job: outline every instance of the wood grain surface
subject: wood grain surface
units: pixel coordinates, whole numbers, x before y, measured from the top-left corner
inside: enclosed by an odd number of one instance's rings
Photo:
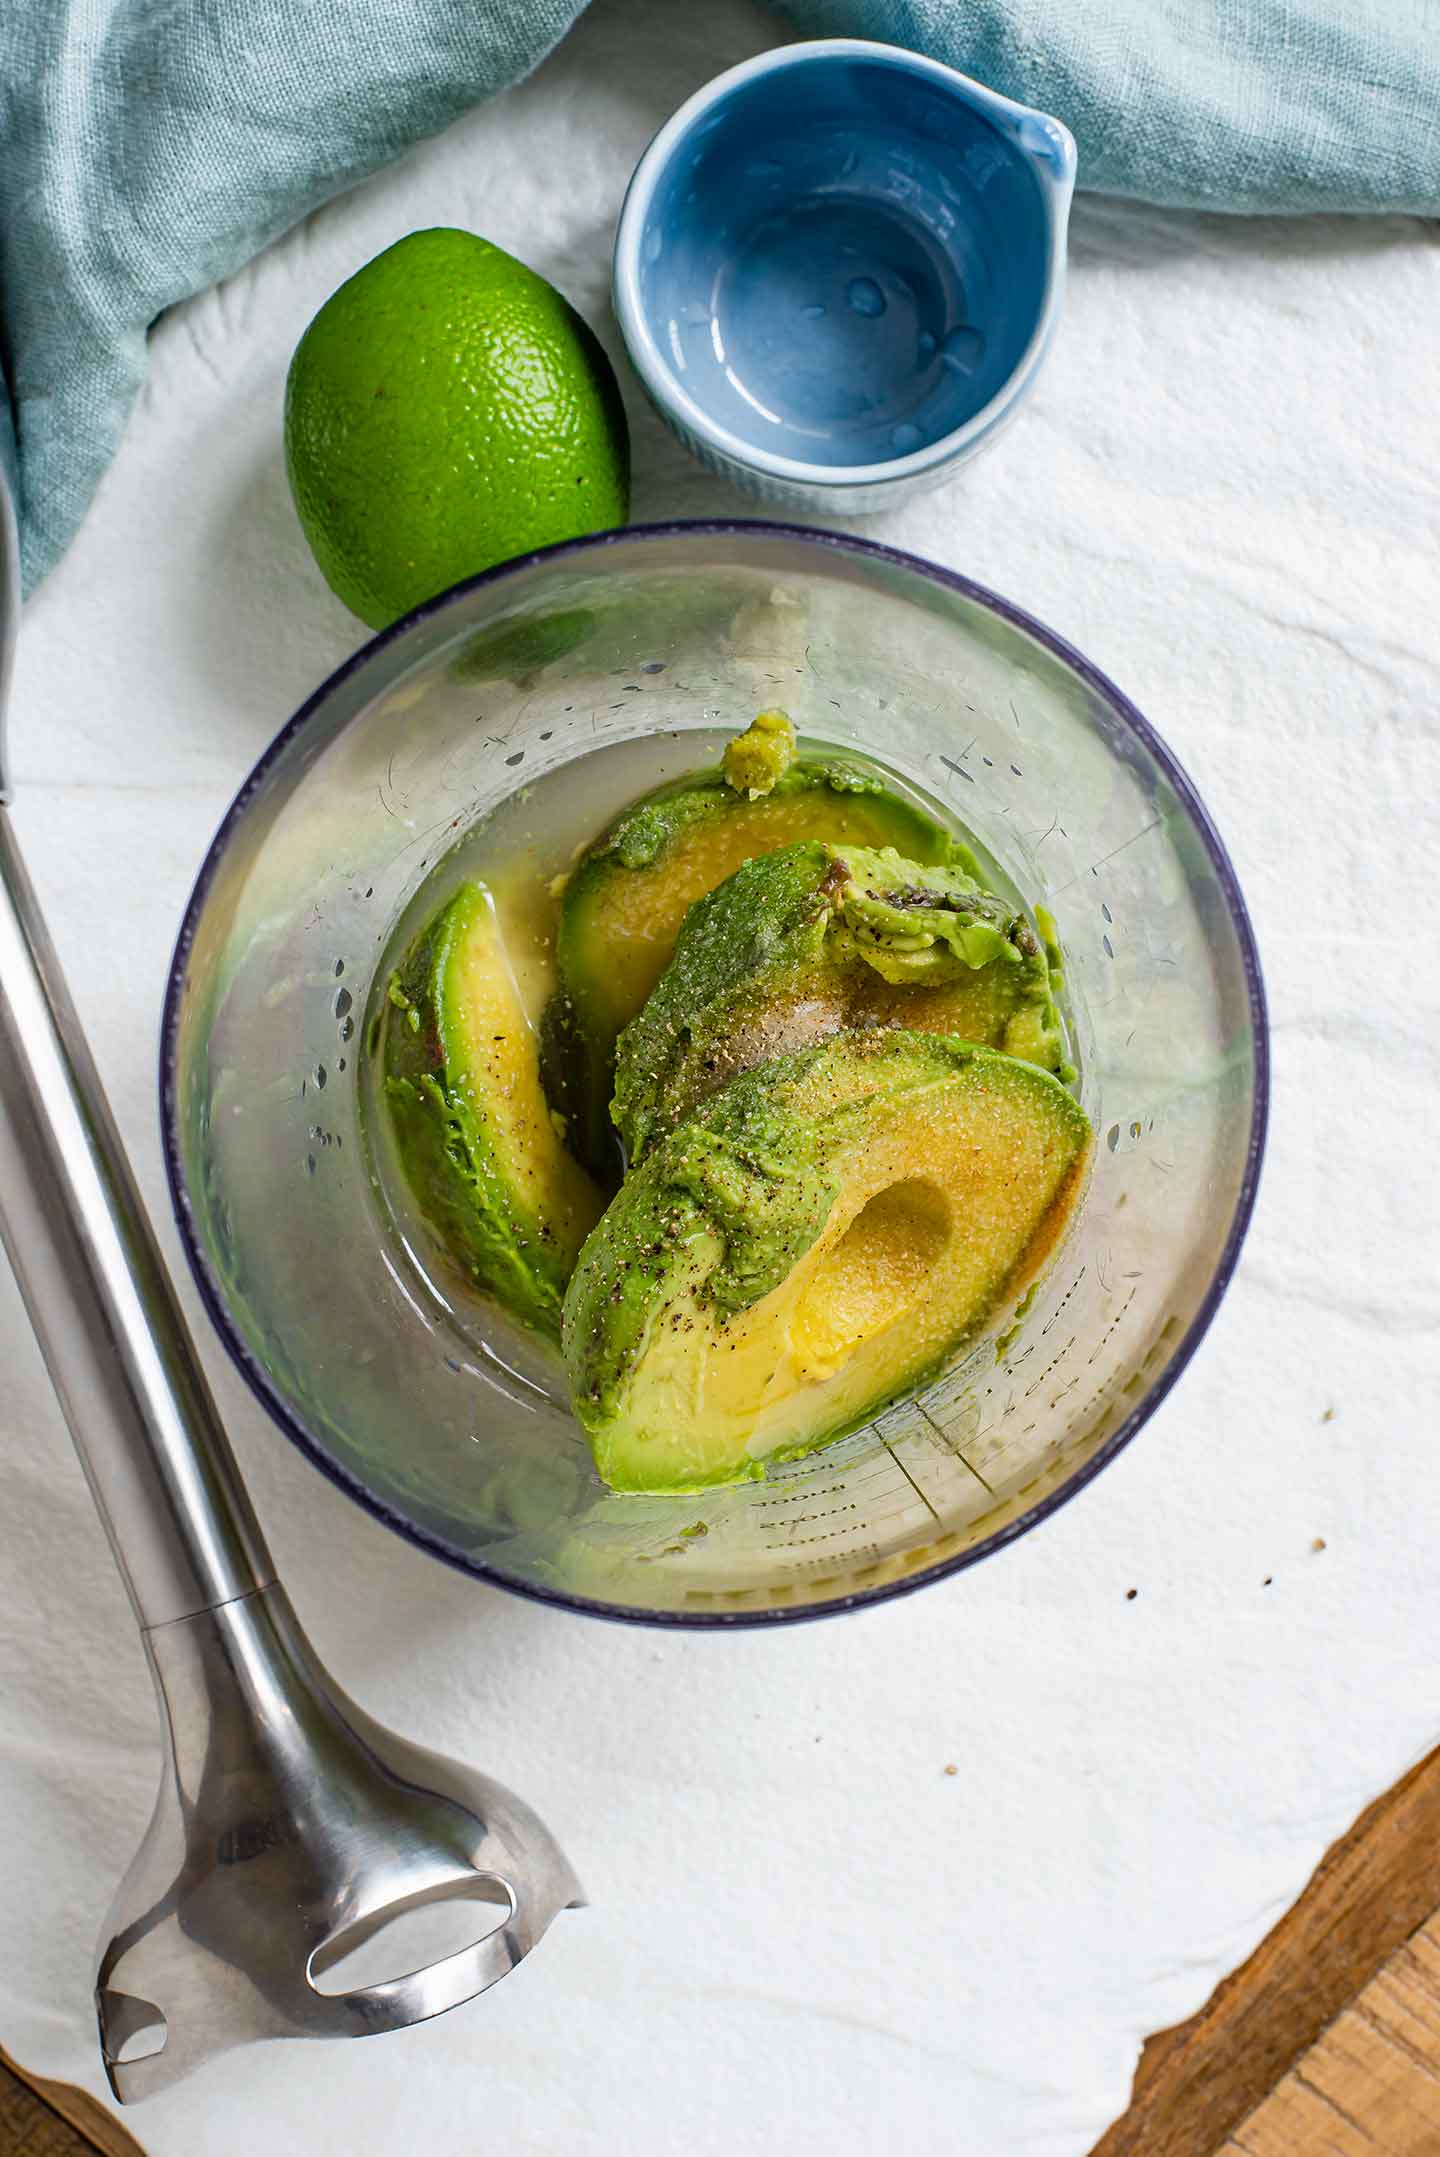
[[[1221,2157],[1348,2157],[1433,2157],[1440,2151],[1440,1919],[1434,1919],[1396,1952],[1353,2003],[1223,2146]]]
[[[0,2047],[0,2152],[5,2157],[98,2157],[146,2157],[140,2146],[120,2123],[84,2091],[73,2086],[40,2078],[20,2067]]]
[[[1440,1752],[1439,1748],[1369,1808],[1321,1863],[1304,1894],[1243,1966],[1226,1979],[1192,2021],[1149,2039],[1137,2070],[1130,2107],[1095,2147],[1091,2157],[1212,2157],[1223,2149],[1263,2157],[1348,2157],[1351,2149],[1402,2157],[1440,2157],[1440,2128],[1418,2127],[1407,2142],[1389,2112],[1366,2144],[1364,2110],[1402,2083],[1412,2105],[1415,2074],[1440,2073],[1440,2012],[1416,1972],[1434,1973],[1434,1942],[1427,1922],[1440,1905]],[[1353,2114],[1350,2143],[1335,2140],[1342,2111]],[[1263,2099],[1287,2108],[1262,2124]],[[1377,2006],[1367,1990],[1384,1965]],[[1332,2023],[1338,2023],[1327,2048],[1316,2044]],[[1292,2078],[1291,2071],[1313,2045],[1316,2052]],[[1270,2135],[1250,2148],[1241,2136]],[[1378,2044],[1392,2056],[1382,2065]]]

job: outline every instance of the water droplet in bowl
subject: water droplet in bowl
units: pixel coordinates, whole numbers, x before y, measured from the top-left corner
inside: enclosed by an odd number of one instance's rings
[[[919,448],[925,439],[920,427],[912,422],[901,422],[892,429],[891,438],[892,445],[898,452],[907,453]]]
[[[955,328],[946,335],[941,350],[942,360],[963,372],[971,373],[977,369],[984,355],[985,343],[982,333],[974,327],[966,325]]]
[[[814,302],[802,306],[800,310],[802,317],[811,320],[819,319],[825,315],[827,310],[823,303]]]
[[[934,335],[928,331],[921,331],[918,336],[917,347],[919,356],[922,360],[926,360],[933,356],[937,348],[937,341]]]
[[[342,988],[337,993],[334,1000],[334,1012],[337,1020],[343,1020],[352,1008],[352,996],[347,989]]]
[[[848,302],[853,311],[867,318],[877,318],[885,312],[887,304],[883,293],[874,279],[862,276],[851,279],[847,291]]]

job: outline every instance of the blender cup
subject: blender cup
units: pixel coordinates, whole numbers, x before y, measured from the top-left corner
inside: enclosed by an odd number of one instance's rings
[[[903,1591],[970,1563],[1039,1520],[1097,1473],[1145,1422],[1195,1350],[1231,1275],[1256,1191],[1267,1103],[1264,1003],[1256,949],[1232,868],[1195,790],[1147,722],[1084,658],[1017,610],[954,574],[858,539],[763,524],[710,523],[606,533],[517,561],[445,594],[363,648],[289,722],[242,789],[210,849],[177,943],[163,1034],[163,1104],[168,1171],[188,1256],[227,1348],[280,1427],[328,1475],[395,1530],[465,1571],[544,1600],[619,1617],[698,1626],[803,1618]],[[1014,1336],[982,1342],[938,1380],[852,1436],[741,1487],[667,1499],[613,1495],[596,1478],[557,1364],[476,1299],[450,1293],[387,1195],[365,1022],[387,945],[445,852],[517,788],[610,744],[663,739],[667,770],[712,762],[719,737],[779,703],[806,737],[872,757],[975,834],[1003,877],[1056,919],[1084,1103],[1098,1135],[1084,1210]],[[614,811],[595,758],[590,830]]]

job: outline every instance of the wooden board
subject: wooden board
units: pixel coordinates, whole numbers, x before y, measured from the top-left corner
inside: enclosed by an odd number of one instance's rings
[[[83,2089],[34,2076],[18,2066],[0,2047],[0,2153],[12,2157],[145,2157],[142,2148],[125,2129]]]
[[[1440,1920],[1434,1919],[1390,1958],[1369,1985],[1224,2145],[1220,2157],[1372,2157],[1433,2157],[1440,2151]]]
[[[1242,1967],[1226,1979],[1192,2021],[1149,2039],[1137,2071],[1130,2107],[1095,2147],[1091,2157],[1213,2157],[1229,2143],[1229,2157],[1324,2157],[1348,2157],[1352,2147],[1371,2157],[1440,2157],[1440,2128],[1415,2128],[1430,2139],[1360,2141],[1366,2107],[1390,2105],[1387,2093],[1403,2082],[1413,2118],[1414,2077],[1440,2071],[1440,2003],[1429,2000],[1436,1939],[1427,1923],[1440,1906],[1440,1753],[1439,1748],[1366,1811],[1322,1862],[1303,1896]],[[1352,2115],[1351,2143],[1336,2141],[1337,2106]],[[1263,2101],[1273,2092],[1286,2109],[1262,2124]],[[1281,2092],[1292,2070],[1313,2045],[1317,2053]],[[1317,2042],[1333,2022],[1337,2027],[1322,2060]],[[1386,1974],[1373,1998],[1366,1990],[1384,1965]],[[1270,2135],[1250,2151],[1242,2135]],[[1389,2117],[1379,2132],[1400,2133]]]

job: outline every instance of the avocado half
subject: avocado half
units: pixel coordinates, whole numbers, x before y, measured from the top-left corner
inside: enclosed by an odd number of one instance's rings
[[[838,757],[767,760],[758,737],[755,750],[730,770],[705,772],[654,791],[627,809],[581,856],[564,889],[556,946],[559,985],[543,1021],[543,1070],[549,1100],[565,1117],[570,1145],[593,1175],[613,1186],[621,1166],[610,1113],[616,1038],[645,1002],[669,962],[687,909],[750,858],[819,837],[863,847],[895,847],[910,860],[926,864],[948,863],[963,852],[941,824],[891,791],[865,767]]]
[[[760,1064],[714,1092],[633,1171],[585,1244],[565,1298],[562,1341],[575,1407],[602,1477],[615,1491],[678,1493],[761,1477],[766,1461],[798,1456],[848,1432],[925,1379],[1012,1302],[1051,1252],[1081,1192],[1092,1139],[1086,1114],[1056,1077],[1030,1063],[940,1036],[874,1027],[836,1035],[810,1051]]]
[[[527,1326],[557,1340],[564,1290],[582,1243],[602,1211],[603,1197],[561,1143],[541,1086],[537,1041],[518,999],[490,893],[482,883],[468,882],[415,940],[389,985],[383,1049],[385,1087],[399,1160],[427,1225],[468,1276]]]
[[[867,1025],[896,1026],[1005,1049],[1052,1070],[1063,1066],[1064,1047],[1047,954],[1028,918],[991,893],[963,866],[927,866],[896,853],[811,840],[748,862],[691,908],[680,931],[671,965],[618,1042],[612,1114],[632,1164],[712,1090],[754,1064],[807,1047],[829,1034]]]

